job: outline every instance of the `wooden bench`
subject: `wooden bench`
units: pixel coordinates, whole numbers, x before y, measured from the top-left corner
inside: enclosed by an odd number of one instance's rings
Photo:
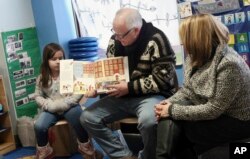
[[[77,144],[76,137],[73,131],[73,130],[66,120],[59,120],[56,124],[49,129],[49,141],[55,153],[56,158],[57,157],[64,156],[70,156],[74,153],[77,152]]]
[[[126,142],[129,148],[134,154],[138,154],[140,150],[144,149],[143,148],[143,144],[141,135],[138,129],[137,130],[138,122],[138,118],[136,117],[129,117],[127,118],[122,119],[118,121],[117,120],[118,126],[118,127],[121,131]]]

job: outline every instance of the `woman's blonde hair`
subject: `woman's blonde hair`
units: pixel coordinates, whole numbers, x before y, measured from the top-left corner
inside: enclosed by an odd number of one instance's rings
[[[180,39],[184,47],[185,52],[189,55],[190,55],[193,68],[194,67],[199,67],[205,64],[214,54],[214,52],[216,48],[219,44],[227,44],[229,39],[229,32],[226,26],[223,24],[213,16],[210,14],[199,14],[187,18],[181,22],[179,30]]]

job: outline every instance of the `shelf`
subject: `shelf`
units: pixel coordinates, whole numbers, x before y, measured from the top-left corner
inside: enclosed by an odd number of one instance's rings
[[[11,142],[7,142],[5,143],[0,143],[0,155],[6,154],[7,153],[11,151],[16,149],[15,143]]]
[[[12,125],[10,115],[8,112],[9,112],[9,107],[6,94],[5,91],[4,83],[2,75],[0,75],[0,102],[2,106],[3,110],[1,110],[0,115],[0,155],[3,155],[11,151],[16,149],[15,141],[14,136],[12,130]]]
[[[7,114],[8,111],[4,111],[6,112],[0,112],[0,116],[2,116],[6,114]]]
[[[0,128],[0,133],[7,132],[5,131],[10,130],[10,128]]]

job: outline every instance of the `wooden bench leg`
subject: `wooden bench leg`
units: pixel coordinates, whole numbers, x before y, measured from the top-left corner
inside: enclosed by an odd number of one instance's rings
[[[66,120],[62,120],[62,121],[57,122],[54,126],[49,129],[49,141],[55,153],[55,156],[59,157],[62,156],[69,156],[74,153],[77,152],[77,146],[76,137],[71,127]]]

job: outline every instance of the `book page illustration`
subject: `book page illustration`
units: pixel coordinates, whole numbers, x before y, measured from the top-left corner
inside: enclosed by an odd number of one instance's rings
[[[98,93],[107,92],[106,86],[119,83],[121,81],[129,81],[128,61],[127,57],[117,57],[113,58],[108,58],[101,61],[97,61],[95,68],[96,88]]]
[[[107,58],[95,61],[95,62],[80,61],[66,60],[61,60],[60,65],[61,72],[60,75],[60,92],[63,93],[86,94],[89,91],[96,90],[98,94],[105,93],[109,90],[105,87],[108,85],[116,84],[122,81],[129,81],[128,61],[127,57],[115,57],[113,58]]]
[[[94,67],[94,63],[92,62],[78,61],[74,61],[73,68],[74,76],[74,80],[73,93],[76,94],[87,94],[85,93],[95,88],[95,80]]]
[[[73,93],[76,94],[86,94],[87,92],[95,89],[95,83],[93,79],[94,78],[79,78],[74,81],[74,86]]]
[[[67,60],[60,60],[60,93],[63,94],[68,93],[72,93],[73,91],[73,60],[71,59]]]

